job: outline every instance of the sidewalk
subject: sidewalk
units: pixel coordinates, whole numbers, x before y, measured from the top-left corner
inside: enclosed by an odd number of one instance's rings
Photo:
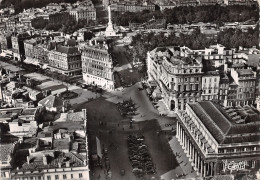
[[[191,178],[191,179],[196,177],[196,172],[192,171],[192,167],[189,161],[184,152],[184,151],[178,141],[176,137],[174,136],[169,142],[171,148],[176,157],[176,158],[179,163],[179,165],[183,171],[183,172],[185,176],[181,176],[180,178],[177,179],[187,179]],[[177,157],[176,155],[177,153]]]

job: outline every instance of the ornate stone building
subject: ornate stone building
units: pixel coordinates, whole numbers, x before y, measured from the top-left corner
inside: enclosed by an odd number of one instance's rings
[[[70,11],[70,15],[77,21],[84,19],[88,20],[92,20],[95,21],[96,19],[96,9],[93,7],[89,8],[86,8],[88,9],[82,8],[73,9]]]
[[[185,110],[185,104],[189,102],[195,102],[200,101],[202,88],[201,86],[202,76],[202,64],[199,60],[192,57],[188,55],[190,53],[185,53],[184,50],[187,47],[159,47],[147,53],[147,61],[148,81],[155,81],[160,88],[162,95],[163,100],[167,107],[172,111],[176,112],[179,110]]]
[[[255,96],[256,78],[254,72],[253,73],[252,69],[241,69],[237,70],[231,69],[231,75],[234,81],[233,82],[231,85],[233,85],[233,89],[229,89],[232,90],[233,90],[233,98],[229,98],[230,96],[228,95],[228,101],[227,105],[230,106],[238,106],[238,105],[242,106],[247,105],[251,105],[255,103]]]
[[[77,75],[81,75],[82,70],[81,55],[77,47],[71,46],[59,46],[53,50],[50,51],[48,56],[50,69],[53,71],[57,71],[60,73],[71,76]]]
[[[176,136],[194,169],[200,177],[209,177],[221,174],[240,174],[258,171],[260,164],[260,148],[259,139],[260,137],[258,132],[260,127],[259,118],[260,118],[259,113],[255,112],[254,109],[248,106],[242,107],[230,107],[224,109],[218,105],[210,101],[201,101],[203,102],[191,103],[187,103],[185,111],[180,111],[177,113],[178,117]]]
[[[103,44],[94,44],[90,43],[90,45],[85,47],[82,53],[82,64],[83,78],[86,84],[98,85],[105,89],[109,90],[113,90],[115,89],[114,80],[114,69],[111,55],[105,42],[104,40]]]

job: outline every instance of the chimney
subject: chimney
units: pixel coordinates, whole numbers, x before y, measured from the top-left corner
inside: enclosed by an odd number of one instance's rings
[[[66,167],[70,167],[70,162],[68,161],[66,161]]]
[[[30,158],[31,157],[27,156],[27,163],[30,164]]]
[[[88,119],[87,118],[87,110],[86,109],[82,109],[83,117],[84,120]]]
[[[46,165],[48,164],[47,160],[47,156],[45,155],[43,155],[43,164]]]
[[[58,167],[61,168],[61,162],[58,162]]]

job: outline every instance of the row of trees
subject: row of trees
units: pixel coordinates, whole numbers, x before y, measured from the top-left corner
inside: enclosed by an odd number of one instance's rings
[[[127,51],[133,58],[137,58],[145,63],[146,56],[147,52],[152,50],[157,47],[170,46],[186,46],[192,49],[203,49],[210,46],[210,45],[219,43],[223,45],[228,48],[238,48],[239,46],[248,47],[258,46],[259,41],[258,32],[259,34],[258,27],[254,30],[249,28],[248,32],[242,32],[241,30],[229,29],[223,31],[218,34],[217,38],[208,38],[205,34],[201,34],[199,30],[194,31],[191,35],[181,34],[177,37],[174,32],[167,37],[162,33],[156,34],[152,32],[147,34],[138,34],[134,36],[131,44],[132,48],[128,49]]]
[[[68,3],[75,3],[79,0],[54,0],[56,1],[50,0],[2,0],[0,4],[0,7],[9,7],[11,4],[14,5],[14,6],[16,13],[22,12],[24,10],[22,9],[37,8],[41,8],[46,6],[47,4],[52,3],[59,3],[63,2]]]
[[[179,24],[197,22],[213,22],[217,23],[224,22],[242,22],[253,19],[251,20],[257,21],[259,18],[258,8],[257,5],[247,6],[237,5],[229,6],[212,5],[208,6],[200,6],[192,7],[194,6],[184,7],[177,7],[173,9],[165,9],[163,12],[159,11],[155,11],[151,12],[148,10],[141,12],[134,13],[132,12],[127,12],[123,15],[119,12],[113,12],[113,20],[117,25],[128,26],[130,22],[138,23],[142,23],[146,22],[153,17],[158,18],[165,18],[168,23],[175,24]]]
[[[61,21],[57,22],[51,22],[42,18],[43,17],[39,17],[32,20],[32,26],[37,29],[42,29],[58,31],[62,31],[62,32],[70,34],[81,28],[88,26],[92,26],[95,25],[94,21],[84,19],[77,21],[75,19],[71,18],[63,18]]]

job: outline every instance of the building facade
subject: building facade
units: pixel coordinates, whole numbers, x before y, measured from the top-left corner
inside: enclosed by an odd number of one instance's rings
[[[191,103],[186,105],[187,107],[185,111],[180,111],[177,113],[178,117],[176,136],[194,169],[199,176],[204,177],[211,177],[216,175],[231,174],[235,174],[235,175],[252,172],[256,172],[259,168],[260,164],[259,151],[260,147],[258,129],[260,127],[259,118],[259,114],[254,113],[254,118],[251,119],[242,115],[244,112],[246,115],[251,108],[247,106],[243,108],[223,108],[209,101],[202,101],[204,102]]]
[[[40,65],[47,64],[48,62],[48,54],[49,50],[48,41],[46,38],[35,38],[33,39],[26,40],[24,41],[25,55],[25,62],[31,64]]]
[[[4,34],[0,34],[0,50],[5,50],[10,49],[12,48],[11,35],[10,33],[2,33]]]
[[[85,9],[81,8],[73,9],[70,11],[70,14],[76,21],[83,20],[83,19],[95,21],[96,19],[96,10],[93,6],[93,8],[89,8]]]
[[[147,61],[148,81],[155,81],[160,88],[162,95],[163,100],[167,107],[172,111],[176,112],[179,110],[185,110],[185,104],[189,102],[195,102],[200,101],[202,88],[201,86],[202,82],[202,63],[196,59],[191,57],[186,57],[181,47],[167,47],[165,48],[157,48],[152,51],[147,53]]]
[[[125,12],[142,12],[144,10],[155,11],[155,4],[144,3],[142,4],[126,2],[127,3],[115,3],[111,4],[111,9],[112,11]]]
[[[86,84],[98,85],[105,89],[109,90],[113,90],[115,89],[114,78],[114,69],[111,55],[110,54],[107,47],[101,47],[93,45],[91,46],[86,46],[83,51],[82,54],[82,62],[83,80],[84,80]]]
[[[31,36],[27,33],[22,33],[16,34],[16,33],[12,35],[11,40],[12,44],[12,48],[14,60],[19,61],[23,61],[25,57],[25,55],[24,42],[22,42],[26,39],[29,39],[30,37]]]
[[[77,75],[81,75],[82,70],[81,55],[77,47],[69,46],[58,46],[58,47],[50,51],[48,57],[50,69],[53,71],[56,71],[65,75],[72,76]]]
[[[232,84],[234,85],[233,91],[237,91],[235,92],[234,93],[234,101],[229,101],[228,99],[228,106],[238,106],[238,105],[242,106],[247,105],[251,105],[255,103],[255,90],[256,84],[255,86],[256,80],[256,78],[254,72],[253,73],[252,69],[241,69],[237,70],[231,69],[231,75],[234,81]]]
[[[218,100],[219,88],[220,76],[218,71],[210,71],[206,73],[202,76],[202,89],[201,100],[211,100],[216,101]]]

